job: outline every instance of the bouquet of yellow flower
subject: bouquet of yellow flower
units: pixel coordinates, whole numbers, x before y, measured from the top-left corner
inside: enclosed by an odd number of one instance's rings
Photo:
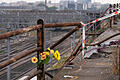
[[[49,50],[42,53],[40,53],[39,60],[38,62],[38,58],[34,57],[32,59],[32,63],[37,63],[38,66],[41,66],[41,64],[48,64],[48,63],[51,57],[52,59],[53,57],[57,60],[59,61],[61,57],[60,58],[60,54],[58,50],[57,50],[54,52],[55,51],[49,48],[46,48]]]

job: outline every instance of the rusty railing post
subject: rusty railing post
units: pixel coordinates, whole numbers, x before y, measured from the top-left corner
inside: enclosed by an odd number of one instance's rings
[[[44,50],[44,21],[41,19],[40,18],[37,22],[37,25],[40,25],[41,23],[42,27],[43,28],[37,29],[37,47],[41,47],[41,50],[37,51],[37,57],[39,62],[40,58],[39,59],[40,55],[40,52],[41,54]],[[41,73],[37,75],[37,80],[45,80],[45,73],[44,68],[44,64],[43,64],[39,67],[37,67],[37,70],[41,70],[42,72]]]
[[[120,4],[119,2],[118,8],[120,9]],[[120,12],[119,14],[119,20],[120,18]]]
[[[116,7],[117,7],[116,11],[119,11],[119,4],[117,2]],[[118,14],[116,19],[118,23],[119,15],[120,14]]]
[[[118,63],[119,71],[118,69],[119,72],[118,73],[120,76],[120,46],[118,46],[118,60],[119,58]]]
[[[118,49],[117,53],[118,57],[117,59],[118,67],[117,65],[118,69],[118,75],[120,75],[120,46],[118,44]]]
[[[110,6],[109,13],[110,15],[112,12],[112,5],[110,3],[109,8]],[[112,17],[110,17],[110,28],[112,28]]]
[[[115,24],[117,24],[116,21],[116,14],[114,17],[113,24],[117,25]],[[116,12],[116,4],[113,4],[113,8],[114,8],[113,12]]]

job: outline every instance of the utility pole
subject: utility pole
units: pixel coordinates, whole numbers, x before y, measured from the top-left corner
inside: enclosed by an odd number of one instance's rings
[[[8,37],[7,41],[8,39],[8,51],[7,49],[8,53],[8,59],[10,59],[10,37]],[[10,80],[10,65],[8,65],[7,68],[7,80]],[[9,32],[10,28],[9,23],[8,24],[7,32]]]

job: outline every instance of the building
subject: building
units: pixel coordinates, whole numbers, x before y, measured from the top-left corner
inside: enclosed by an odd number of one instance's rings
[[[75,10],[75,4],[74,0],[68,0],[68,9],[71,10]]]
[[[83,10],[83,4],[81,3],[77,3],[76,7],[77,5],[77,9],[75,10]]]
[[[75,1],[73,0],[60,0],[59,5],[59,9],[62,10],[75,10]]]
[[[59,10],[67,10],[68,8],[68,1],[66,0],[61,0],[59,3]]]
[[[77,3],[91,3],[91,0],[77,0]]]
[[[90,7],[91,0],[77,0],[76,7],[77,5],[76,10],[87,10],[88,8],[89,7]]]
[[[57,8],[58,11],[59,9],[59,3],[52,3],[50,0],[47,4],[47,7],[51,8],[49,7],[53,7]]]

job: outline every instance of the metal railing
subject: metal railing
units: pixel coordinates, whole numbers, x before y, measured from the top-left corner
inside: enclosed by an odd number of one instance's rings
[[[0,34],[0,40],[14,36],[28,32],[35,30],[37,30],[37,48],[32,48],[34,49],[29,50],[19,53],[19,55],[16,55],[16,56],[9,59],[1,63],[0,64],[0,69],[1,69],[21,59],[35,52],[37,52],[37,58],[41,52],[45,51],[44,46],[44,28],[51,28],[62,27],[66,27],[77,26],[75,27],[66,34],[60,39],[52,45],[49,47],[52,49],[54,48],[61,43],[75,32],[81,28],[82,28],[82,24],[81,22],[65,23],[49,24],[44,24],[44,20],[40,19],[39,19],[36,26],[31,26],[27,28],[23,28],[15,31],[5,32],[7,33]],[[82,47],[81,37],[82,37],[81,35],[73,50],[71,53],[71,55],[67,59],[63,65],[59,70],[59,72],[62,68],[70,63],[82,50],[81,45]],[[46,71],[45,72],[45,68],[43,63],[42,66],[39,68],[37,68],[37,71],[33,72],[32,75],[28,76],[25,80],[29,80],[35,76],[37,75],[38,80],[45,80],[45,75],[46,73],[49,77],[53,78],[57,78],[56,77],[51,75],[51,74]],[[117,17],[115,16],[114,15],[114,19],[110,18],[109,20],[110,20],[109,24],[107,22],[103,27],[104,29],[104,26],[108,25],[110,25],[111,29],[112,28],[112,20],[114,21],[113,23],[115,23],[116,19],[117,18],[119,17],[120,19],[120,15],[119,15],[117,15]],[[118,33],[102,41],[95,44],[85,44],[88,46],[98,45],[103,42],[115,36],[120,35],[120,33]],[[111,12],[110,8],[112,8],[112,6],[111,4],[110,7],[106,9],[104,13],[100,17],[104,16],[105,12],[106,13],[109,9],[111,14]],[[87,29],[86,30],[87,33],[95,23],[94,23],[90,25],[89,25]],[[92,32],[94,32],[96,29],[98,25],[98,27],[106,20],[104,20],[100,22]],[[113,8],[119,8],[120,4],[117,4],[113,6]],[[91,34],[93,35],[96,34],[94,35],[99,35],[99,33],[94,33],[95,34]],[[117,9],[113,11],[114,13]],[[99,32],[99,30],[97,31]],[[89,37],[88,35],[87,37]],[[89,36],[89,33],[88,34]]]

